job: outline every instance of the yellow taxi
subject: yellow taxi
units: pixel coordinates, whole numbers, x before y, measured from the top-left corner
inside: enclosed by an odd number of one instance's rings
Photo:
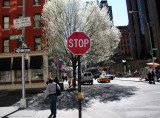
[[[110,82],[111,79],[112,81],[113,76],[107,75],[102,74],[102,76],[101,74],[97,80],[97,82]]]

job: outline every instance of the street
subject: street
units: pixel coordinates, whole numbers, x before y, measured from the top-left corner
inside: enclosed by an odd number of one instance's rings
[[[116,78],[109,83],[97,83],[95,79],[93,85],[82,85],[82,118],[95,118],[99,117],[104,118],[136,118],[160,118],[160,90],[160,84],[156,83],[155,85],[151,84],[150,83],[149,85],[147,81],[141,81],[137,78]],[[43,92],[39,92],[39,93],[31,95],[28,94],[28,98],[29,107],[25,110],[21,110],[14,113],[7,117],[10,117],[8,118],[17,117],[26,117],[30,118],[30,117],[35,118],[35,117],[46,118],[50,113],[49,107],[50,108],[48,99],[44,99],[44,94]],[[64,86],[66,90],[62,92],[62,95],[58,97],[57,104],[57,118],[78,118],[78,103],[77,90],[71,90],[67,89],[68,87],[67,82],[64,82]],[[19,105],[19,102],[12,104],[12,107],[15,107]],[[29,115],[30,114],[24,114],[24,111],[29,112],[33,112]],[[2,111],[4,107],[0,107],[1,112]],[[5,116],[3,115],[0,112],[0,116]],[[1,101],[3,100],[0,97]],[[23,114],[20,113],[23,111]],[[11,96],[7,97],[11,98]]]

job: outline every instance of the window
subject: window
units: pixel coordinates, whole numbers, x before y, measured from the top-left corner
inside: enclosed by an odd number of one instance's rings
[[[36,51],[37,50],[41,50],[42,47],[41,42],[41,36],[37,36],[33,39],[35,39],[34,44],[34,50]]]
[[[11,71],[0,71],[0,82],[11,82]]]
[[[23,0],[17,0],[17,5],[18,7],[22,7],[23,5]]]
[[[10,0],[3,0],[3,7],[10,7]]]
[[[42,69],[43,67],[43,56],[31,56],[30,59],[30,69]]]
[[[32,71],[32,80],[43,80],[43,69],[35,69],[33,70]]]
[[[15,70],[15,74],[14,72],[15,76],[15,80],[16,82],[21,81],[22,81],[22,71],[20,70]],[[24,75],[25,81],[28,81],[28,71],[26,69]]]
[[[9,29],[9,25],[10,21],[8,20],[10,20],[9,16],[4,16],[3,19],[3,29]]]
[[[18,19],[23,18],[22,14],[19,14],[18,17]]]
[[[7,38],[5,39],[3,39],[3,52],[5,53],[9,52],[9,39]]]
[[[40,0],[34,0],[34,5],[41,5],[41,4]]]
[[[0,82],[11,82],[11,70],[10,72],[11,68],[11,58],[1,58],[0,61]]]
[[[35,14],[34,17],[34,27],[41,27],[41,14]]]

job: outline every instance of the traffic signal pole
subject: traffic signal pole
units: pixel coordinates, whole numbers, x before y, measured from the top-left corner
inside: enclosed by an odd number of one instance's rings
[[[83,118],[82,117],[81,108],[82,110],[81,105],[81,68],[80,55],[78,55],[78,93],[79,107],[79,118]]]

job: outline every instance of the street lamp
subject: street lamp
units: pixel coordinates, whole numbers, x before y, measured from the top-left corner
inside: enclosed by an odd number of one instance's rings
[[[153,64],[153,70],[155,74],[155,69],[154,60],[153,53],[152,44],[150,30],[149,23],[148,23],[146,18],[141,12],[141,16],[142,15],[145,20],[145,21],[147,25],[149,36],[150,44],[151,48],[151,52]],[[136,13],[140,14],[140,12],[136,11],[129,11],[130,14],[135,13]],[[154,74],[154,82],[155,84],[155,79],[156,79]]]

